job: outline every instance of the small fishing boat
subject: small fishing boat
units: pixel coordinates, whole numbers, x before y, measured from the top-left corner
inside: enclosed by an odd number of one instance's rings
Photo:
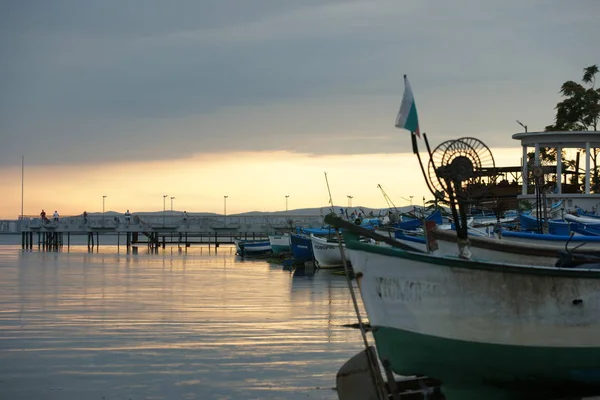
[[[263,254],[271,253],[272,251],[269,240],[245,240],[235,238],[234,243],[236,247],[237,254],[243,257],[265,255]]]
[[[525,232],[502,230],[501,233],[502,240],[511,241],[516,241],[525,244],[532,244],[551,245],[560,248],[561,246],[564,250],[564,246],[569,240],[572,246],[581,245],[581,248],[589,251],[600,250],[600,237],[596,236],[574,235],[540,234],[542,233]]]
[[[572,237],[563,237],[559,240],[535,243],[469,235],[469,247],[471,259],[484,261],[533,265],[552,267],[568,267],[578,260],[585,259],[589,256],[600,257],[600,248],[590,248],[586,246],[577,247],[581,242],[571,243]],[[458,241],[456,231],[436,229],[431,230],[428,235],[430,242],[429,246],[432,250],[432,254],[439,256],[458,256]],[[529,233],[517,232],[521,235],[535,235]]]
[[[290,234],[291,251],[293,256],[294,262],[301,264],[302,263],[310,262],[314,261],[314,257],[312,249],[311,241],[310,237],[302,234]]]
[[[375,231],[376,233],[383,236],[387,236],[394,240],[407,246],[413,250],[427,252],[427,245],[426,240],[422,232],[414,232],[399,230],[392,229],[384,230],[380,229]],[[383,245],[388,245],[384,243]]]
[[[578,207],[576,207],[576,211],[577,215],[584,217],[593,218],[600,222],[600,215],[598,215],[594,212],[595,213],[590,213]]]
[[[290,235],[289,233],[285,233],[280,235],[269,235],[269,242],[272,250],[274,254],[279,254],[283,253],[290,252],[291,248]]]
[[[538,218],[528,214],[521,214],[519,217],[522,232],[523,231],[532,232],[540,232],[540,228],[544,222],[539,221]],[[547,220],[546,222],[548,225],[548,234],[567,236],[570,234],[570,230],[569,223],[563,220]]]
[[[600,227],[600,218],[593,217],[589,217],[577,215],[565,214],[564,216],[564,220],[568,222],[575,223],[594,225],[598,227]]]
[[[519,399],[577,398],[600,395],[600,258],[587,254],[566,268],[526,262],[525,255],[516,263],[474,259],[467,223],[467,209],[473,204],[502,204],[495,193],[499,176],[490,149],[478,139],[470,137],[444,141],[432,150],[425,133],[421,134],[412,91],[405,75],[405,91],[395,126],[410,131],[413,150],[430,191],[437,200],[449,204],[456,230],[456,252],[452,255],[437,255],[400,249],[391,241],[392,248],[361,242],[359,237],[372,237],[372,233],[353,226],[332,214],[324,222],[343,230],[347,256],[352,265],[376,345],[379,358],[388,378],[388,385],[379,384],[375,376],[373,386],[394,392],[393,374],[426,376],[440,381],[446,399]],[[567,132],[554,141],[551,132],[527,132],[512,136],[523,141],[523,188],[519,199],[536,199],[538,207],[550,200],[564,201],[561,191],[561,150],[565,147],[586,147],[585,196],[566,202],[569,207],[595,200],[590,191],[590,154],[592,148],[600,148],[600,138],[596,132]],[[556,144],[557,152],[556,194],[546,194],[545,169],[540,164],[540,147]],[[553,230],[550,226],[551,237],[564,232],[569,238],[568,221]],[[418,144],[423,139],[430,160],[422,162]],[[354,301],[365,348],[367,340],[359,309]],[[533,166],[528,165],[527,146],[535,145]],[[535,221],[535,230],[541,231],[538,219],[521,216],[521,223]],[[374,376],[378,364],[369,359],[370,373]],[[535,246],[530,245],[530,255],[535,254]],[[531,194],[527,185],[534,186]],[[507,234],[502,232],[502,242]]]
[[[507,397],[518,399],[525,393],[553,393],[559,382],[573,393],[592,393],[600,389],[600,354],[600,319],[596,317],[600,309],[600,265],[591,264],[577,268],[565,268],[461,259],[455,256],[438,256],[369,244],[361,241],[351,228],[342,224],[347,256],[354,269],[380,358],[389,362],[393,372],[401,375],[426,374],[442,381],[445,393],[471,393],[472,397],[458,395],[454,398],[493,398],[494,389],[519,392],[519,396]],[[488,392],[491,397],[478,397]]]
[[[320,237],[311,234],[310,238],[313,253],[316,265],[320,268],[339,268],[343,266],[337,235],[332,239]]]
[[[411,230],[415,230],[423,227],[424,220],[427,221],[435,221],[437,225],[441,225],[443,223],[442,218],[442,214],[440,209],[437,209],[432,212],[423,218],[418,218],[411,216],[403,216],[401,221],[394,224],[394,227],[398,229],[410,231]]]

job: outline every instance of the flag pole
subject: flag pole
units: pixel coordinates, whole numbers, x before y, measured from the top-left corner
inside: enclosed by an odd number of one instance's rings
[[[411,132],[411,136],[413,151],[414,154],[416,154],[422,173],[425,181],[430,192],[436,197],[436,193],[431,187],[428,179],[418,150],[418,146],[416,138],[416,134],[413,132]]]
[[[22,168],[21,187],[21,221],[23,220],[24,206],[24,155],[22,155]]]

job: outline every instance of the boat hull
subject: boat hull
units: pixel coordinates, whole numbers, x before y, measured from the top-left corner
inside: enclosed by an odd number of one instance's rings
[[[563,235],[541,234],[525,232],[507,231],[502,231],[502,240],[511,241],[516,241],[521,243],[534,244],[553,246],[564,251],[566,242],[569,242],[569,249],[580,245],[582,245],[579,249],[587,251],[600,251],[600,237],[594,236],[587,236],[579,235],[573,236]]]
[[[319,268],[339,268],[343,267],[339,244],[336,242],[327,241],[326,239],[317,237],[311,234],[311,244],[315,262]]]
[[[551,245],[546,245],[535,243],[523,243],[516,241],[509,241],[502,239],[482,237],[470,237],[470,246],[471,258],[474,260],[542,266],[552,267],[556,265],[561,252],[564,252],[564,244],[558,243]],[[458,248],[456,231],[441,231],[436,229],[431,232],[430,236],[434,241],[431,248],[435,249],[432,254],[440,256],[458,256]]]
[[[426,335],[396,328],[378,327],[373,334],[375,338],[380,359],[395,360],[394,371],[403,371],[405,375],[420,374],[426,371],[426,375],[434,377],[442,377],[444,391],[449,399],[490,399],[497,390],[496,397],[510,399],[555,398],[561,389],[565,395],[578,393],[582,396],[598,394],[600,390],[598,364],[599,351],[584,348],[515,346],[483,343],[442,338],[438,336]]]
[[[269,241],[255,241],[241,240],[235,239],[234,241],[236,248],[237,254],[243,257],[248,256],[255,256],[267,254],[272,252],[272,250]]]
[[[558,220],[547,220],[548,228],[548,234],[568,236],[570,234],[570,230],[569,223],[564,221]],[[530,215],[522,214],[519,217],[522,232],[523,231],[538,231],[539,224],[538,219]]]
[[[476,262],[414,253],[388,248],[352,243],[347,240],[348,254],[358,279],[362,297],[381,358],[389,360],[393,371],[401,375],[425,374],[441,380],[445,386],[457,388],[478,385],[513,385],[522,379],[539,391],[551,381],[581,385],[585,382],[600,386],[600,272],[574,269],[567,270],[506,264]]]
[[[314,260],[314,256],[312,251],[312,247],[310,238],[302,235],[291,234],[290,237],[291,246],[291,250],[295,263],[302,263],[309,262]]]
[[[272,250],[274,254],[279,254],[291,251],[290,242],[290,235],[286,233],[282,235],[269,235],[269,242]]]

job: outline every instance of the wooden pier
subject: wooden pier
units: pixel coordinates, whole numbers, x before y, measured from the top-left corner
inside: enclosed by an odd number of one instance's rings
[[[109,218],[85,217],[80,216],[63,218],[58,221],[43,221],[39,218],[30,218],[20,221],[21,244],[23,248],[30,249],[35,246],[46,249],[56,249],[66,245],[70,247],[72,237],[86,236],[88,247],[96,247],[100,245],[103,238],[116,237],[117,246],[124,244],[127,248],[138,245],[145,245],[151,248],[164,248],[168,246],[189,247],[193,245],[202,245],[218,247],[223,244],[233,244],[235,238],[258,240],[268,239],[268,235],[294,230],[296,226],[313,227],[322,226],[322,216],[279,216],[275,217],[267,215],[236,217],[195,217],[183,219],[176,217],[143,217],[135,215],[130,218],[115,216]]]

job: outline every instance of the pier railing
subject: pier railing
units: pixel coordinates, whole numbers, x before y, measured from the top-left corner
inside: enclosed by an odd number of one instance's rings
[[[266,214],[247,216],[213,216],[191,215],[186,218],[181,215],[154,215],[135,214],[128,218],[123,215],[96,215],[84,217],[81,215],[60,217],[57,222],[50,218],[44,221],[38,216],[25,216],[21,219],[0,221],[0,233],[15,233],[36,231],[75,232],[105,231],[125,232],[144,231],[201,232],[259,232],[270,233],[294,229],[296,226],[309,227],[319,227],[323,225],[323,215],[296,215]]]

